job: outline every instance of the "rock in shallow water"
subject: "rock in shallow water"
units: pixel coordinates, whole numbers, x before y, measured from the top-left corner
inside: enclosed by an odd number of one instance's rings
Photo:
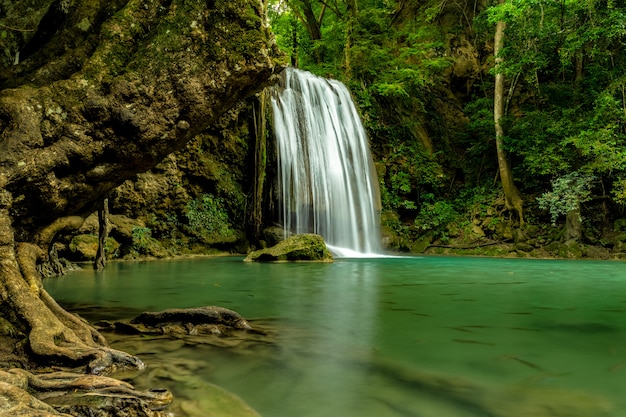
[[[272,247],[252,252],[243,260],[247,262],[255,261],[260,262],[306,261],[327,262],[332,262],[333,258],[322,237],[316,234],[301,234],[292,236]]]
[[[139,333],[192,335],[205,334],[221,334],[233,330],[252,330],[248,322],[236,312],[222,307],[212,306],[182,309],[174,308],[156,312],[145,312],[128,322],[116,322],[114,326],[115,330],[130,334]]]

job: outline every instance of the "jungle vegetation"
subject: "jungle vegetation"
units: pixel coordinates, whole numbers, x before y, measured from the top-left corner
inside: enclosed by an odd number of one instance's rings
[[[603,243],[620,231],[626,200],[626,6],[623,0],[273,0],[269,2],[271,26],[280,47],[290,58],[291,65],[325,76],[336,78],[349,85],[369,133],[383,195],[383,223],[395,236],[395,246],[415,249],[418,244],[447,243],[452,237],[470,241],[479,236],[515,238],[511,230],[527,225],[526,232],[541,240],[542,233],[560,234],[561,240]]]

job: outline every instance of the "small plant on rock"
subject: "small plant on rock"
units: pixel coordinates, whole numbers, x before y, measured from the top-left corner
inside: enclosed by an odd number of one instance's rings
[[[185,215],[187,218],[189,226],[198,237],[206,241],[233,237],[235,233],[230,223],[228,214],[225,210],[223,200],[210,194],[203,194],[187,203]]]

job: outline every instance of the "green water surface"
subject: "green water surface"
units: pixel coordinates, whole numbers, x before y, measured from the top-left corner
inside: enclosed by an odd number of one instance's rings
[[[222,387],[237,395],[264,417],[455,417],[626,416],[626,263],[619,262],[430,257],[339,260],[331,264],[300,263],[294,264],[243,263],[240,257],[110,264],[101,274],[88,269],[45,281],[46,288],[63,306],[79,312],[90,321],[128,317],[147,310],[217,305],[233,309],[256,324],[272,326],[275,336],[272,342],[235,349],[201,346],[180,348],[174,353],[199,363],[192,375]],[[175,395],[177,381],[170,381]],[[150,355],[141,358],[150,365]]]

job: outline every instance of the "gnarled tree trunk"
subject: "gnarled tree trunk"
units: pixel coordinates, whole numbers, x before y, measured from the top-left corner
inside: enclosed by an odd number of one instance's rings
[[[495,134],[496,149],[499,169],[499,173],[505,197],[505,202],[507,210],[515,210],[519,216],[520,226],[524,226],[523,207],[523,201],[519,192],[514,183],[511,169],[504,146],[504,130],[502,124],[504,113],[505,90],[504,86],[505,80],[503,71],[496,68],[494,98],[494,112]],[[494,40],[494,53],[496,66],[502,62],[500,54],[503,47],[506,23],[501,20],[497,22]],[[505,1],[500,0],[500,5]]]
[[[14,46],[21,51],[19,65],[5,66],[0,81],[0,271],[0,313],[27,341],[25,351],[45,363],[85,367],[89,372],[100,373],[121,366],[142,366],[137,359],[107,347],[104,339],[87,323],[62,309],[44,290],[36,270],[36,263],[44,260],[56,235],[64,229],[80,227],[84,219],[112,189],[135,174],[149,169],[207,127],[236,103],[269,85],[282,63],[266,23],[262,2],[253,0],[157,1],[129,0],[41,1],[35,2],[48,10],[34,22],[19,21],[19,17],[34,3],[29,0],[17,0],[0,23],[6,28],[21,24],[40,24],[16,38]]]

